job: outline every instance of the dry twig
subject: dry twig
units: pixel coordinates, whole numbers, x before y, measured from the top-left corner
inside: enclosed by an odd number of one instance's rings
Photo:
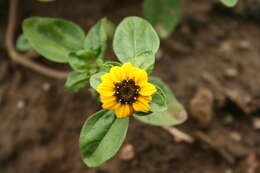
[[[8,53],[12,60],[39,73],[47,76],[53,78],[60,79],[64,79],[67,77],[68,73],[66,72],[57,71],[41,65],[31,60],[30,57],[34,57],[35,55],[30,54],[29,57],[28,57],[17,52],[14,45],[14,35],[16,27],[16,18],[17,4],[17,0],[10,0],[9,17],[7,27],[6,39],[5,42]]]
[[[165,127],[161,127],[174,137],[177,142],[179,142],[184,141],[188,143],[192,143],[194,142],[194,138],[188,134],[183,132],[179,130],[174,127],[168,126],[163,126]]]

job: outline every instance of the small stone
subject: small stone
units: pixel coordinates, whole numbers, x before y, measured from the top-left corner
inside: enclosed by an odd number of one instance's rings
[[[132,160],[134,158],[135,154],[134,152],[134,148],[132,144],[126,144],[122,149],[119,155],[119,157],[123,160]]]
[[[233,173],[233,170],[230,168],[229,168],[225,170],[224,173]]]
[[[251,43],[250,42],[246,40],[241,40],[243,41],[238,42],[238,47],[242,49],[249,49],[251,47]]]
[[[254,118],[253,121],[253,125],[254,129],[259,130],[260,130],[260,118]]]
[[[17,103],[17,108],[19,109],[23,109],[25,106],[25,101],[23,100],[19,100]]]
[[[238,70],[235,68],[229,68],[225,70],[225,75],[230,78],[236,77],[238,74]]]
[[[213,115],[213,108],[214,96],[211,90],[210,90],[206,88],[200,88],[191,100],[190,105],[190,109],[193,117],[197,119],[202,126],[208,126],[210,123],[212,119]]]
[[[49,91],[51,87],[50,83],[47,83],[47,82],[43,84],[42,87],[43,91]]]
[[[229,41],[225,41],[223,42],[222,42],[219,48],[219,52],[225,55],[230,55],[230,54],[233,50],[233,46],[231,42]]]
[[[231,132],[230,134],[230,138],[237,142],[240,142],[242,140],[242,136],[237,132]]]
[[[227,115],[224,119],[224,123],[227,124],[232,124],[234,121],[234,119],[232,115]]]

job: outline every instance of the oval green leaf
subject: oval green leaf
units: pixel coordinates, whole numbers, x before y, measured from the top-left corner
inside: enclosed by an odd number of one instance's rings
[[[153,28],[150,23],[143,19],[138,17],[127,17],[120,23],[116,29],[113,42],[113,48],[116,55],[120,61],[124,63],[126,62],[130,62],[135,65],[146,70],[149,67],[154,64],[155,54],[159,47],[159,40],[158,36],[156,32]],[[141,64],[145,64],[145,67],[142,67]]]
[[[113,67],[116,66],[120,66],[122,65],[118,62],[112,61],[107,61],[103,63],[100,67],[100,71],[107,72]]]
[[[81,50],[79,51],[70,53],[68,61],[70,65],[75,71],[82,72],[87,72],[89,71],[97,68],[97,65],[96,60],[98,55],[97,52],[96,52],[92,50]]]
[[[180,124],[178,123],[180,122],[169,113],[166,111],[162,112],[152,112],[148,114],[136,113],[134,115],[135,118],[140,121],[144,123],[151,124],[149,125],[162,126],[167,126]]]
[[[180,124],[187,120],[187,113],[185,109],[181,103],[177,100],[174,94],[171,90],[167,85],[167,84],[163,82],[163,81],[158,78],[154,77],[150,77],[149,80],[152,83],[158,88],[162,89],[161,90],[164,94],[166,98],[167,102],[168,108],[166,112],[170,115],[176,120],[177,124]],[[175,126],[176,124],[176,123],[174,124]]]
[[[90,78],[90,86],[94,89],[96,89],[101,82],[101,76],[105,74],[105,72],[99,72],[95,74],[93,74]]]
[[[26,35],[22,34],[17,38],[16,44],[16,48],[21,51],[25,51],[32,50],[32,48],[28,40],[25,36]]]
[[[70,73],[65,84],[65,89],[68,91],[72,92],[76,92],[80,90],[82,88],[86,86],[89,82],[89,75],[86,73],[82,73],[75,71],[74,71]]]
[[[183,106],[178,101],[174,95],[171,90],[164,82],[159,79],[155,77],[150,77],[149,81],[154,84],[157,88],[158,89],[159,88],[162,93],[160,94],[164,95],[168,106],[168,109],[164,111],[160,112],[140,113],[136,113],[135,112],[134,117],[142,122],[153,125],[163,126],[176,125],[183,123],[187,118],[187,114]]]
[[[62,19],[48,18],[34,17],[26,19],[23,23],[23,31],[26,37],[29,41],[34,50],[35,50],[40,54],[50,60],[57,62],[63,63],[68,61],[68,56],[70,52],[74,52],[83,48],[83,44],[85,35],[83,30],[77,25],[71,22],[66,21]]]
[[[145,0],[144,3],[144,15],[147,20],[155,27],[161,38],[168,38],[173,31],[174,31],[176,27],[179,23],[181,17],[182,7],[182,0]]]
[[[104,18],[99,21],[91,28],[86,37],[84,41],[84,49],[88,50],[92,50],[100,52],[99,53],[98,58],[102,58],[104,57],[107,46],[107,42],[106,44],[107,39],[113,35],[114,31],[114,27],[112,23],[105,18]]]
[[[151,108],[151,111],[154,112],[162,112],[166,110],[167,110],[168,107],[167,102],[165,95],[162,90],[158,87],[157,86],[157,91],[156,93],[152,95],[152,100],[150,104]]]
[[[85,163],[90,167],[95,167],[100,165],[109,159],[116,154],[123,142],[125,138],[127,131],[129,122],[129,118],[120,119],[116,118],[113,112],[105,110],[101,110],[90,117],[85,123],[81,131],[79,142],[80,144],[80,149],[81,155]]]
[[[230,7],[234,7],[238,2],[238,0],[220,0],[225,6]]]

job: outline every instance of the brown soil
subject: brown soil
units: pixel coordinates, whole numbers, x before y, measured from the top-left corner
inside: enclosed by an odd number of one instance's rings
[[[240,173],[259,173],[260,167],[260,138],[259,134],[260,102],[260,50],[259,3],[251,1],[246,4],[240,4],[236,9],[228,9],[218,3],[205,0],[194,1],[190,0],[185,1],[184,15],[181,24],[170,39],[162,42],[154,75],[158,76],[168,83],[178,98],[185,106],[189,113],[189,120],[178,128],[197,139],[192,143],[178,142],[168,133],[160,127],[155,127],[140,123],[132,119],[125,144],[133,144],[134,152],[134,157],[127,161],[118,155],[105,164],[98,168],[87,168],[81,160],[79,155],[78,140],[80,129],[86,118],[99,109],[99,105],[93,102],[87,88],[76,94],[69,94],[63,90],[64,82],[51,79],[40,75],[10,61],[4,48],[4,36],[7,19],[8,0],[0,2],[0,126],[0,173],[57,173],[61,172],[116,173]],[[104,15],[117,24],[125,16],[136,15],[141,16],[141,4],[139,0],[87,0],[80,0],[74,1],[62,0],[52,3],[41,3],[34,0],[22,0],[19,6],[19,25],[24,18],[31,16],[44,16],[65,18],[79,24],[86,30]],[[201,116],[206,116],[208,121],[202,121]]]

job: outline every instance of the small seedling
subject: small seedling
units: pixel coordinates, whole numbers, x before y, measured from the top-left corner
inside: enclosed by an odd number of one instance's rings
[[[85,163],[90,167],[95,167],[100,165],[116,154],[124,141],[127,131],[130,117],[133,117],[142,122],[159,126],[168,126],[182,123],[184,120],[182,116],[185,111],[182,106],[176,99],[174,95],[166,84],[156,77],[149,76],[154,67],[156,53],[159,47],[159,39],[157,34],[149,22],[139,17],[127,17],[115,28],[113,24],[105,18],[101,19],[98,23],[93,26],[86,35],[82,29],[77,25],[71,22],[60,19],[35,17],[26,19],[23,23],[23,34],[18,40],[17,47],[23,50],[33,49],[41,55],[49,60],[59,63],[68,63],[73,70],[69,75],[65,84],[65,89],[72,92],[76,92],[90,84],[94,91],[92,89],[92,95],[97,95],[102,104],[103,109],[95,113],[87,119],[82,128],[79,141],[81,155]],[[107,47],[107,39],[113,37],[113,47],[115,54],[119,61],[106,61],[104,58]]]

